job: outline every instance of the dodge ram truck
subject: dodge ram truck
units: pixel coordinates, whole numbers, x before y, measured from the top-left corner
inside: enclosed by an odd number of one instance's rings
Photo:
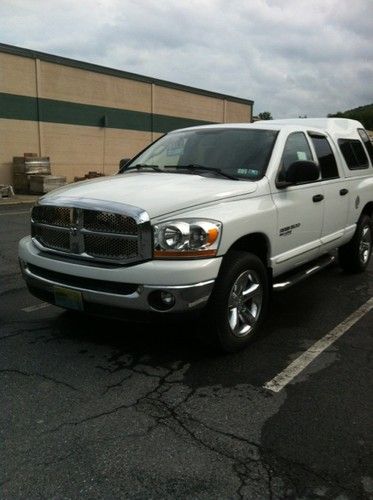
[[[41,299],[61,307],[105,316],[176,317],[180,314],[199,313],[202,317],[202,332],[224,351],[232,352],[244,347],[260,330],[272,290],[283,290],[330,264],[338,251],[339,265],[348,272],[363,272],[367,267],[371,256],[373,228],[373,147],[360,122],[346,119],[319,118],[264,121],[251,124],[217,124],[176,130],[164,135],[122,166],[116,175],[78,183],[55,190],[39,199],[31,214],[31,235],[22,239],[19,244],[20,266],[30,292]]]

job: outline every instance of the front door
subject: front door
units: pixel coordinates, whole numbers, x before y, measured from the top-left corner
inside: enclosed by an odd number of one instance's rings
[[[285,188],[276,188],[272,195],[277,209],[278,221],[277,234],[273,244],[272,259],[272,264],[275,274],[279,274],[313,259],[320,255],[321,235],[323,220],[323,213],[325,204],[323,187],[319,181],[315,181]],[[306,160],[313,161],[313,157],[308,139],[303,132],[295,132],[289,134],[285,144],[277,179],[281,181],[284,173],[289,166],[296,161]]]

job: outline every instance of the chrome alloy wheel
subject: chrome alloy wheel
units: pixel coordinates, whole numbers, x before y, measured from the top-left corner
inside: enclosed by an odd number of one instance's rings
[[[364,264],[369,260],[370,252],[371,254],[372,239],[371,230],[369,226],[368,225],[364,225],[362,229],[361,237],[359,245],[359,254],[361,262]]]
[[[232,332],[234,336],[242,338],[248,335],[258,321],[262,306],[263,298],[263,292],[258,273],[252,270],[246,270],[238,276],[231,289],[228,304],[228,321]]]

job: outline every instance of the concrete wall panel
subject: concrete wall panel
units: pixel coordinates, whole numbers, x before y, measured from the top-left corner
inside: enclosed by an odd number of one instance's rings
[[[164,87],[154,86],[154,113],[164,115],[176,117],[182,117],[211,122],[223,122],[223,100],[219,99],[190,93]]]
[[[52,174],[66,176],[69,183],[73,181],[75,176],[83,176],[90,171],[96,171],[111,175],[117,172],[120,159],[133,156],[151,142],[151,132],[140,132],[128,130],[110,129],[99,129],[92,127],[88,127],[47,123],[42,123],[42,147],[43,155],[51,157]]]
[[[52,175],[63,175],[67,177],[69,181],[73,180],[74,176],[80,176],[93,170],[103,172],[104,158],[104,133],[103,129],[92,127],[86,127],[49,123],[42,123],[42,154],[51,158]]]
[[[151,85],[146,83],[138,82],[102,74],[41,61],[40,66],[40,97],[71,102],[95,105],[146,112],[150,112],[151,108]]]
[[[151,132],[141,132],[128,130],[108,129],[105,132],[105,174],[112,174],[118,171],[119,161],[124,158],[131,158],[137,154],[151,142]]]
[[[36,96],[35,60],[30,59],[0,52],[0,92],[19,95]]]
[[[0,156],[0,184],[11,184],[13,176],[12,164],[14,156],[23,156],[24,153],[39,153],[38,126],[37,122],[17,120],[0,119],[0,135],[1,139]]]
[[[249,106],[243,104],[227,101],[226,102],[226,111],[225,122],[232,123],[247,123],[251,122],[251,110]]]

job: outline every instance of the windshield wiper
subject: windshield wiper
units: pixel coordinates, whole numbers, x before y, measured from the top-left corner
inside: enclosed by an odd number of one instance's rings
[[[205,171],[207,172],[209,171],[230,179],[235,180],[239,180],[238,178],[232,175],[227,173],[221,169],[220,168],[212,167],[208,167],[195,163],[191,163],[193,164],[183,165],[167,166],[166,168],[186,169],[187,170],[191,172]]]
[[[158,165],[146,164],[136,164],[132,166],[124,170],[126,171],[124,172],[135,169],[138,170],[142,169],[149,168],[155,171],[159,172],[163,172],[164,171],[160,169]]]

